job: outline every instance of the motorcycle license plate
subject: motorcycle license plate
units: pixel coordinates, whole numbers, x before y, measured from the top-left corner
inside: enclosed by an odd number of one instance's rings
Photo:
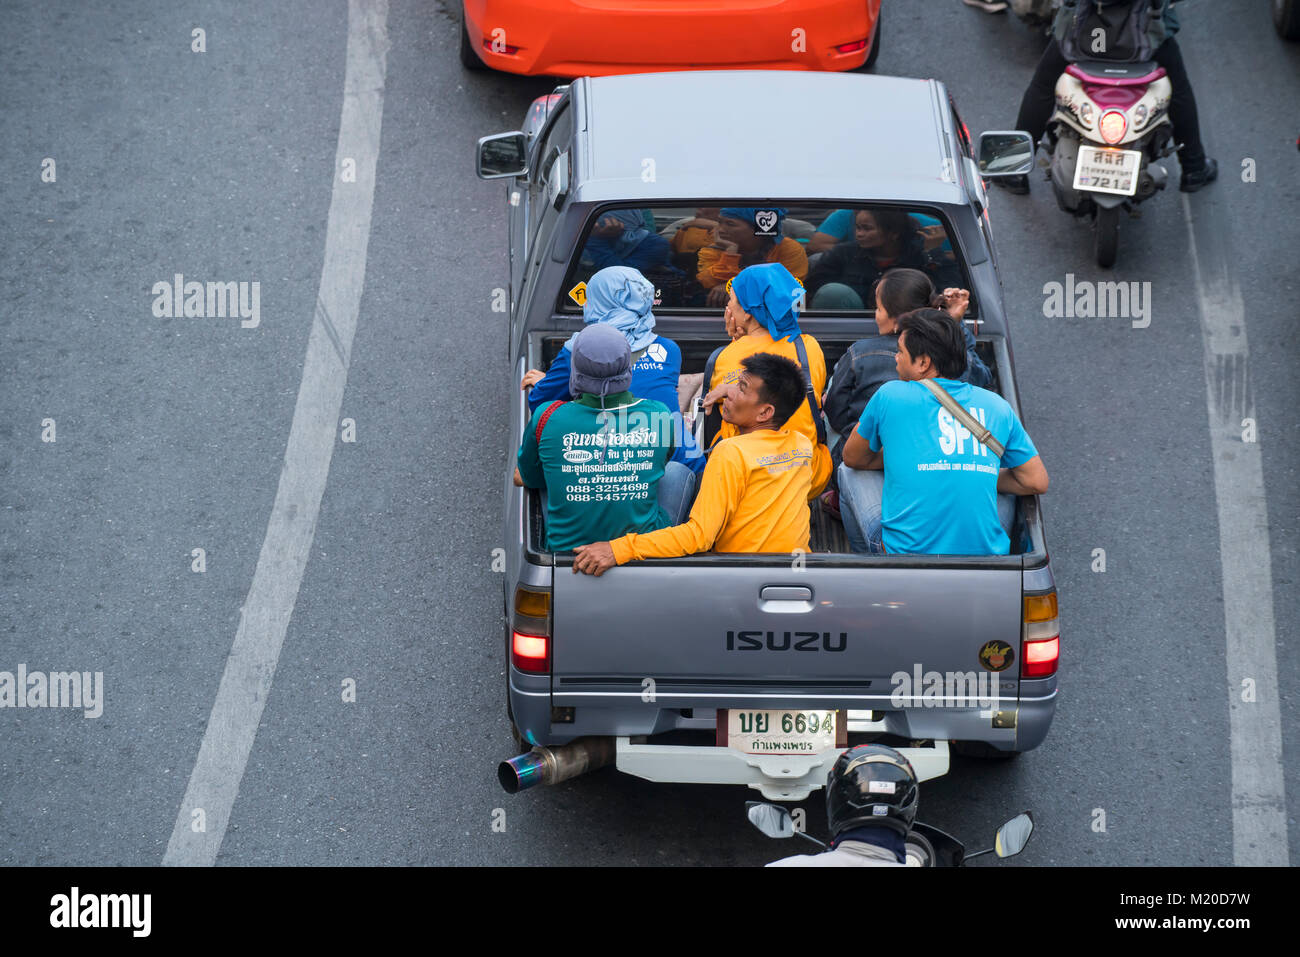
[[[1079,149],[1073,187],[1077,190],[1099,192],[1130,196],[1135,193],[1142,155],[1141,151],[1080,145]]]
[[[817,754],[836,745],[836,711],[727,710],[727,743],[732,749],[751,754]]]

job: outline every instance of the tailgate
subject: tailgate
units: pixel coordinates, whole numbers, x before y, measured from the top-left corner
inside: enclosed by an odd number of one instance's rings
[[[970,681],[969,695],[984,694],[994,667],[1004,667],[996,694],[1015,697],[1021,640],[1022,574],[1017,557],[915,566],[814,564],[793,571],[788,564],[765,566],[741,559],[732,564],[725,557],[704,565],[699,559],[637,564],[612,569],[600,578],[573,573],[569,560],[556,561],[553,599],[552,704],[559,706],[621,706],[653,700],[658,708],[829,707],[878,710],[960,703],[948,699]],[[1009,644],[1011,655],[980,657],[989,641]],[[934,674],[943,676],[944,684],[933,685]]]

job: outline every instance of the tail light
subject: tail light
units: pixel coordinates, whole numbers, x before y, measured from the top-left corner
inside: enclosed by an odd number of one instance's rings
[[[550,593],[518,587],[514,595],[513,610],[511,622],[511,662],[518,670],[536,673],[544,673],[550,671]]]
[[[512,634],[512,648],[511,655],[512,663],[518,670],[530,672],[549,672],[549,637],[529,635],[514,630]]]
[[[1059,626],[1057,594],[1053,592],[1043,595],[1026,595],[1023,599],[1022,651],[1021,678],[1037,678],[1050,676],[1057,671],[1059,656]]]
[[[1123,138],[1127,128],[1127,120],[1124,113],[1118,110],[1107,110],[1101,116],[1099,122],[1099,131],[1103,140],[1110,144],[1119,143]]]
[[[863,50],[867,44],[866,38],[860,40],[844,44],[838,45],[835,48],[837,53],[844,54],[856,52]]]
[[[516,55],[519,51],[519,47],[501,43],[494,48],[494,40],[486,38],[482,42],[482,47],[485,52],[493,54]]]

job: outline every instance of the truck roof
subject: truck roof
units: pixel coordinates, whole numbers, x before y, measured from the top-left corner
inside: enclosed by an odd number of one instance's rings
[[[580,79],[573,84],[573,99],[583,119],[577,134],[576,201],[713,197],[871,199],[965,204],[968,200],[945,161],[953,158],[941,109],[947,95],[938,81],[854,74],[786,71],[707,71],[642,74]],[[653,160],[653,178],[643,177],[647,160]]]

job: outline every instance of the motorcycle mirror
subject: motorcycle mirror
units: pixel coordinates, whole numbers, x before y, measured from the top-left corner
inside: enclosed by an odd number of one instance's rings
[[[977,162],[981,177],[993,179],[1027,174],[1032,170],[1035,145],[1031,134],[1021,131],[989,131],[981,133],[978,141]]]
[[[794,836],[795,832],[792,818],[788,810],[777,805],[760,802],[748,801],[746,805],[748,818],[752,825],[770,838],[788,838]]]
[[[999,828],[995,840],[994,851],[998,857],[1005,858],[1019,854],[1027,844],[1033,831],[1033,820],[1030,812],[1023,812],[1005,823]]]

